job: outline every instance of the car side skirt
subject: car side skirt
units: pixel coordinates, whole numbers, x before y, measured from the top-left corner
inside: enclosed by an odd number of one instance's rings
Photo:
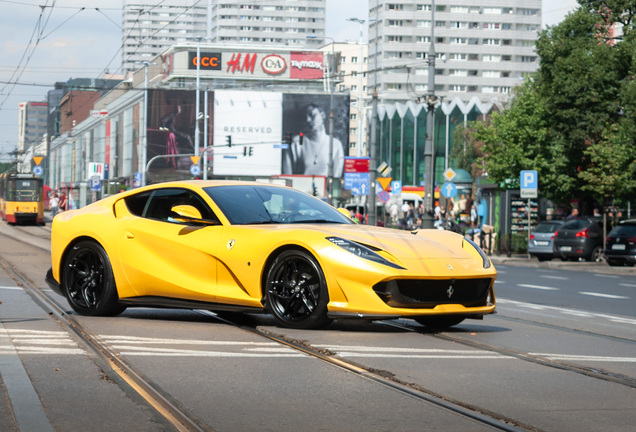
[[[142,296],[138,297],[119,298],[119,303],[131,307],[149,307],[164,308],[187,309],[200,309],[214,311],[228,311],[246,313],[261,313],[266,312],[264,308],[251,307],[238,305],[239,306],[218,303],[197,301],[157,296]]]

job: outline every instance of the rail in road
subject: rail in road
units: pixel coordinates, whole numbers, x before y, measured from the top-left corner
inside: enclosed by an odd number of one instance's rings
[[[178,431],[214,431],[186,409],[180,408],[181,403],[160,390],[157,384],[145,378],[126,361],[127,357],[98,335],[94,334],[71,315],[67,314],[56,298],[50,296],[0,258],[0,263],[16,282],[33,296],[42,308],[54,315],[68,331],[72,332],[94,351],[100,362],[110,368],[109,373],[122,380],[129,386],[128,391],[133,391],[145,400]],[[412,383],[401,382],[391,377],[389,372],[375,371],[339,357],[325,349],[289,339],[279,335],[218,316],[215,313],[198,309],[197,313],[220,320],[227,324],[238,327],[287,348],[295,350],[319,360],[354,373],[378,385],[389,387],[397,392],[402,393],[428,404],[433,404],[442,409],[467,418],[496,430],[515,432],[533,430],[537,428],[521,424],[513,419],[450,400]]]
[[[370,359],[400,355],[444,358],[470,356],[481,359],[504,360],[518,360],[540,368],[553,369],[579,375],[594,381],[609,383],[626,388],[629,392],[636,387],[636,378],[597,366],[607,361],[635,363],[635,357],[599,356],[572,356],[551,354],[513,347],[496,339],[482,339],[464,331],[439,332],[422,327],[409,320],[397,320],[382,322],[378,325],[397,329],[401,332],[450,343],[457,348],[437,352],[433,349],[345,345],[321,342],[318,338],[308,341],[282,329],[263,326],[237,315],[216,313],[200,310],[195,313],[210,320],[230,326],[252,335],[263,342],[253,342],[273,352],[288,353],[293,350],[299,356],[310,356],[318,361],[356,375],[375,386],[384,387],[442,411],[468,419],[471,423],[483,425],[485,429],[511,431],[533,431],[550,430],[509,412],[500,412],[490,406],[447,394],[418,381],[399,378],[395,369],[374,364]],[[19,286],[26,290],[47,313],[53,315],[64,328],[79,338],[110,377],[126,392],[144,400],[177,431],[213,431],[212,427],[197,415],[178,398],[163,389],[161,383],[155,381],[133,366],[132,357],[142,355],[181,355],[186,351],[173,348],[142,351],[133,345],[145,338],[125,336],[107,336],[95,333],[72,314],[65,312],[67,308],[62,298],[38,287],[21,270],[0,257],[0,264]],[[559,334],[566,338],[571,336],[584,337],[592,345],[601,341],[618,344],[633,352],[636,345],[636,337],[618,337],[595,331],[573,329],[567,326],[499,314],[485,319],[491,322],[508,322],[522,327],[527,334],[546,329],[552,334]],[[517,306],[522,303],[509,300],[500,300],[500,304]],[[46,234],[35,230],[35,236],[46,240]],[[148,338],[147,343],[159,343]]]

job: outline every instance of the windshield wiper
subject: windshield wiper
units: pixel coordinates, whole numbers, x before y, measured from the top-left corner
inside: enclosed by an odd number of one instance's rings
[[[305,220],[294,220],[286,223],[294,224],[313,223],[327,223],[340,224],[343,222],[338,221],[322,219],[307,219]]]

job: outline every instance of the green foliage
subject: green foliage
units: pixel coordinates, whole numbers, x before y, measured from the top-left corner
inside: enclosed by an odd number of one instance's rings
[[[3,173],[15,169],[15,163],[9,162],[0,162],[0,173]]]
[[[485,167],[492,180],[501,182],[508,178],[518,178],[520,170],[533,169],[538,171],[541,196],[560,202],[566,202],[575,197],[597,201],[602,204],[618,199],[633,199],[636,190],[636,83],[633,78],[636,74],[636,43],[631,24],[636,1],[616,1],[601,2],[581,1],[585,6],[568,15],[563,22],[542,32],[537,40],[536,49],[540,59],[540,69],[517,89],[509,107],[500,114],[493,114],[487,123],[477,122],[471,126],[474,142],[483,142],[483,155],[478,159]],[[626,24],[624,39],[616,44],[609,25],[619,19]]]

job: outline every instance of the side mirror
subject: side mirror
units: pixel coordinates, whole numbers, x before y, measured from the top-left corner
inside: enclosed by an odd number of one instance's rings
[[[184,221],[201,220],[202,216],[200,212],[193,206],[187,205],[179,205],[171,207],[171,217],[178,219],[183,219]]]

